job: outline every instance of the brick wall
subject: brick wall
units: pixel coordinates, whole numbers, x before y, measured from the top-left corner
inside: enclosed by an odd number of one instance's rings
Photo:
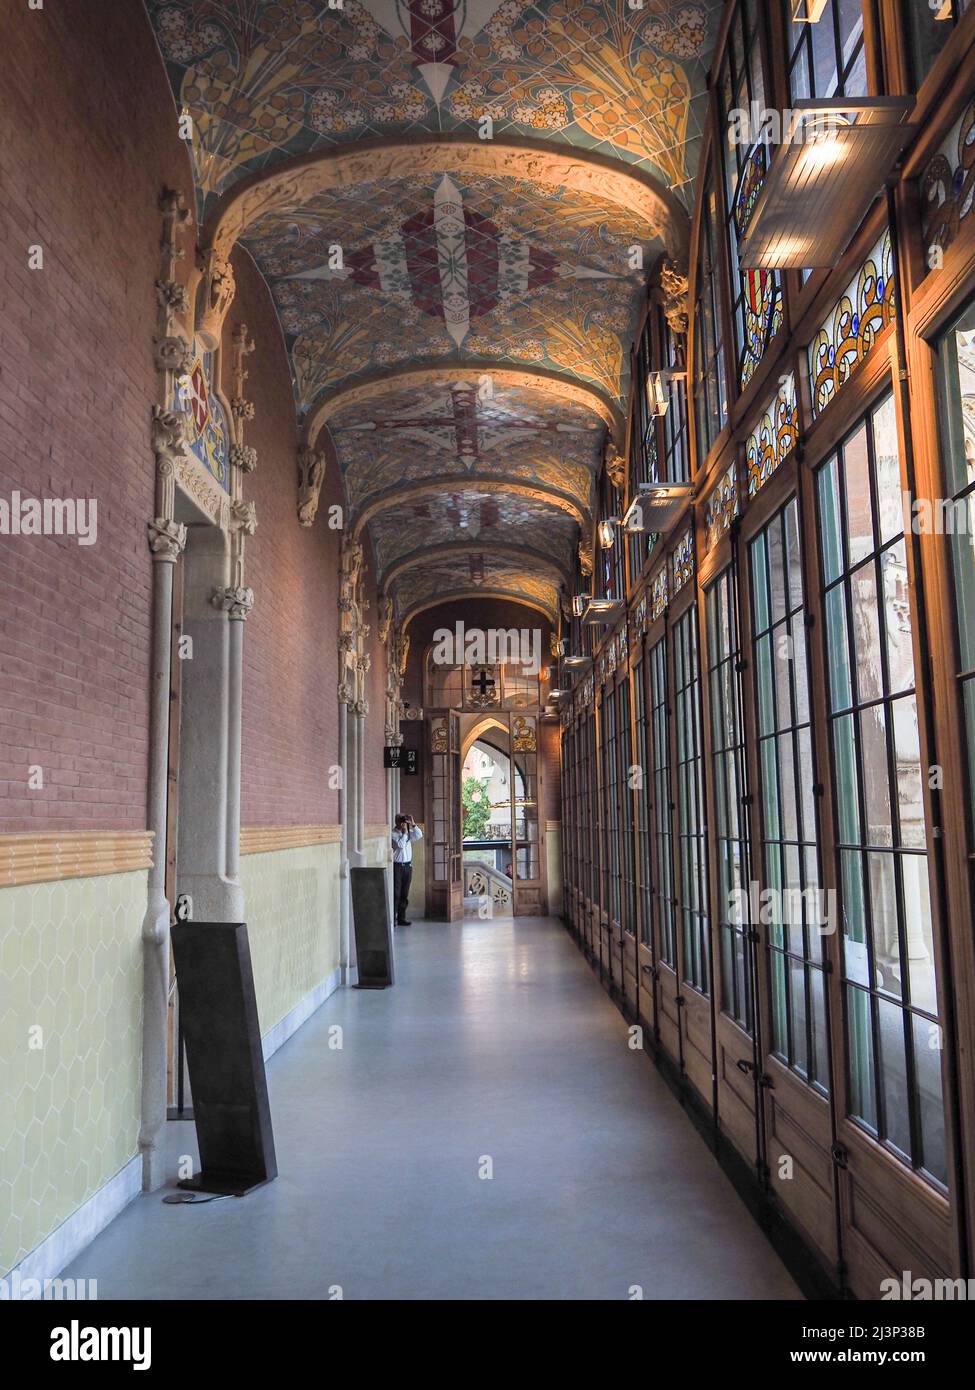
[[[191,200],[192,180],[185,147],[178,137],[172,99],[142,5],[111,0],[60,0],[39,10],[4,4],[0,78],[4,115],[0,154],[0,496],[95,498],[97,502],[97,544],[81,547],[71,536],[0,537],[0,831],[145,827],[151,574],[145,526],[153,511],[153,469],[148,424],[157,382],[151,359],[160,224],[156,203],[163,184],[182,188]],[[28,790],[30,764],[43,767],[44,789]],[[43,247],[43,270],[28,269],[29,246]]]
[[[337,616],[341,531],[328,528],[328,506],[340,499],[340,482],[335,469],[328,469],[314,526],[306,530],[297,521],[296,447],[297,429],[290,374],[281,333],[267,287],[247,253],[238,248],[233,259],[238,292],[223,331],[226,345],[240,322],[245,322],[257,348],[248,360],[247,394],[255,403],[255,419],[247,425],[246,440],[258,450],[258,469],[245,480],[244,496],[256,502],[258,529],[246,545],[246,577],[256,600],[245,629],[242,725],[242,825],[330,825],[338,822],[338,792],[328,786],[329,768],[338,763],[337,683],[338,679]],[[225,391],[231,358],[225,348]]]

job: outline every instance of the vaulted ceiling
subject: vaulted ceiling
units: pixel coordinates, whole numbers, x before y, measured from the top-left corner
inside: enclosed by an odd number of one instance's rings
[[[648,273],[660,255],[683,258],[705,106],[705,74],[715,37],[720,0],[535,0],[146,0],[180,110],[192,116],[194,161],[204,244],[225,255],[241,240],[268,280],[288,347],[302,441],[337,458],[354,524],[371,537],[379,575],[403,620],[439,599],[484,592],[522,599],[554,616],[579,538],[590,526],[593,483],[608,437],[621,444],[631,343]]]

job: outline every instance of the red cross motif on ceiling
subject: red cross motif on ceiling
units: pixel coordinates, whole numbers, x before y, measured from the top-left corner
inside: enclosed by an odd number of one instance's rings
[[[427,430],[440,427],[450,427],[454,433],[457,460],[470,466],[481,459],[481,431],[510,430],[522,432],[576,433],[585,432],[583,426],[572,426],[556,421],[539,421],[501,414],[498,409],[481,400],[477,390],[465,384],[457,384],[450,387],[449,412],[389,417],[364,421],[346,428],[354,432],[396,430]]]

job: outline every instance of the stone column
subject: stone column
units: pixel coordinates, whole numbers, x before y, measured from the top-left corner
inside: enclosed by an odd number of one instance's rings
[[[163,1139],[167,1102],[167,1035],[169,976],[169,935],[171,911],[165,890],[167,831],[170,698],[174,566],[185,545],[186,527],[171,520],[159,518],[149,524],[149,542],[153,560],[153,620],[150,689],[150,735],[148,785],[148,826],[153,835],[153,857],[148,882],[148,904],[142,927],[144,985],[141,1123],[139,1137],[144,1191],[160,1186],[165,1179]]]
[[[229,920],[244,920],[243,891],[239,880],[240,852],[241,736],[243,658],[243,638],[246,619],[254,604],[253,590],[243,587],[215,591],[212,601],[228,613],[229,648],[227,782],[225,874],[229,885],[236,885],[239,903],[237,914]]]

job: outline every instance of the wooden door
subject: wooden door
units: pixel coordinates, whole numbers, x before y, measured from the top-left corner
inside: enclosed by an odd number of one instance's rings
[[[547,911],[545,876],[545,861],[540,808],[542,804],[542,763],[538,749],[538,718],[536,714],[512,712],[508,717],[510,722],[511,777],[512,879],[514,894],[514,915],[543,916]]]
[[[463,917],[463,877],[460,790],[460,743],[459,716],[455,711],[446,710],[432,713],[428,720],[428,759],[427,803],[429,807],[430,851],[427,857],[427,900],[430,905],[430,915],[438,920],[453,921]]]

